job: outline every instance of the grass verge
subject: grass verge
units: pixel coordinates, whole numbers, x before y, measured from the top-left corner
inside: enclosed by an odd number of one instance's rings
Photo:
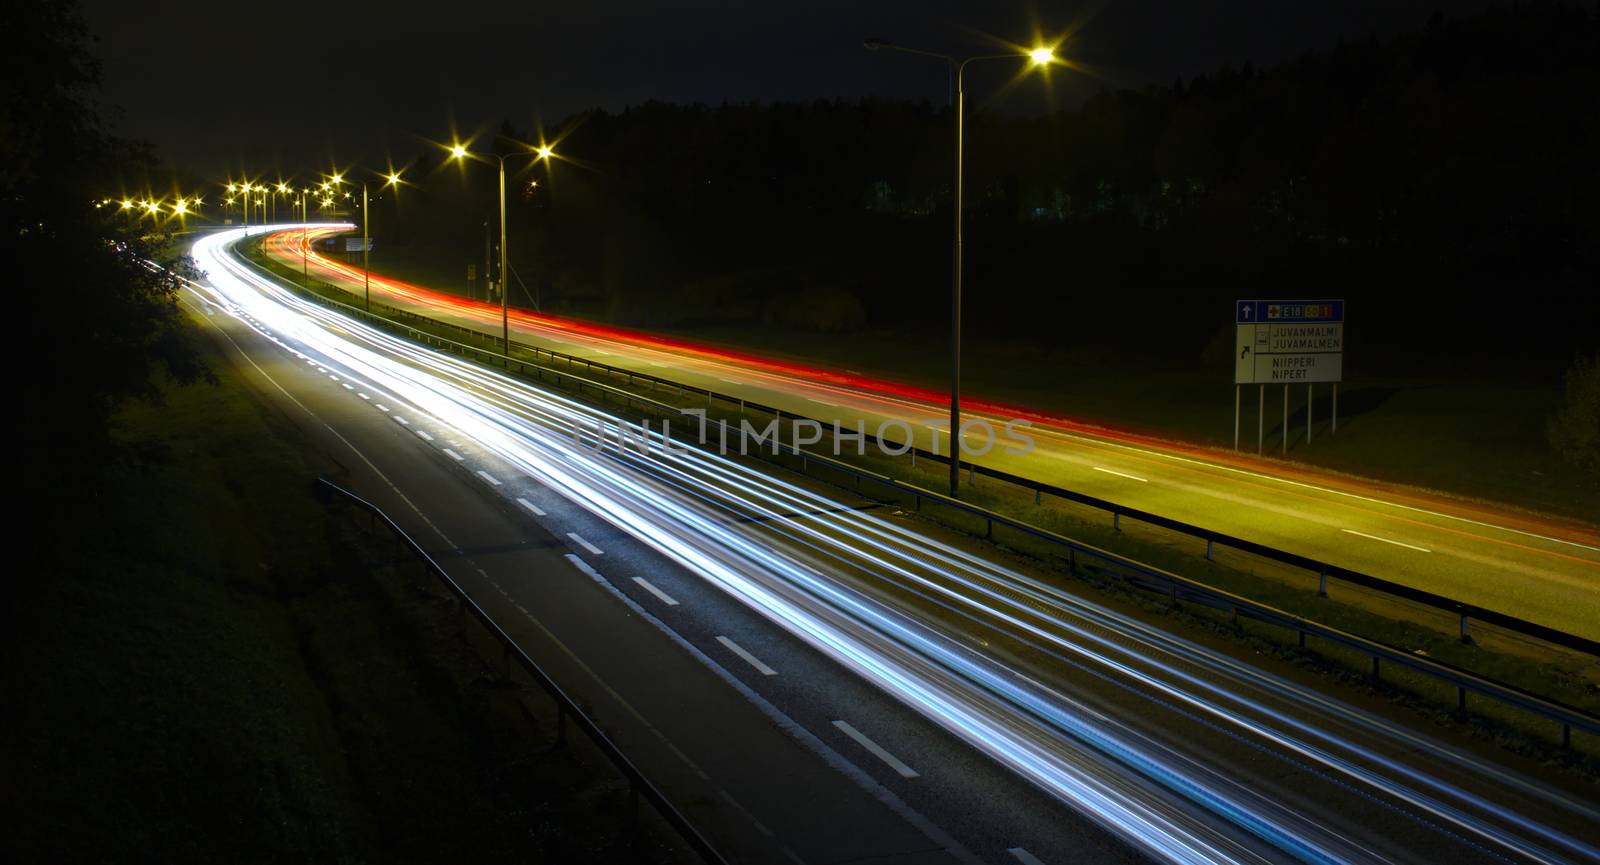
[[[117,440],[131,459],[83,490],[72,521],[35,528],[48,557],[13,583],[14,623],[7,629],[6,844],[23,861],[215,862],[222,861],[433,862],[442,861],[671,861],[676,854],[629,823],[627,785],[554,746],[554,713],[500,683],[463,635],[459,619],[438,597],[385,577],[383,558],[351,524],[332,516],[310,492],[316,466],[287,422],[263,408],[224,359],[212,356],[220,384],[165,388],[165,405],[132,404],[118,416]]]

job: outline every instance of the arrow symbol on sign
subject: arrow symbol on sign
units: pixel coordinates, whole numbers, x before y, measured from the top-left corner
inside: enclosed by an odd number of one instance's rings
[[[1241,314],[1243,318],[1247,319],[1251,318],[1253,311],[1252,307],[1249,304],[1241,305]]]
[[[1251,350],[1249,345],[1247,344],[1242,347],[1240,358],[1241,360],[1245,358]]]

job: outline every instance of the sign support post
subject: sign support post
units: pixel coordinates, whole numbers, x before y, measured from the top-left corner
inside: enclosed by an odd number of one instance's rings
[[[1239,448],[1240,426],[1241,390],[1241,386],[1236,383],[1235,390],[1234,438],[1233,446],[1236,452]]]
[[[1265,404],[1264,385],[1260,385],[1258,391],[1259,400],[1258,411],[1258,456],[1263,455],[1264,443],[1264,414]]]
[[[1313,432],[1312,428],[1313,422],[1314,390],[1314,384],[1308,384],[1307,424],[1307,445],[1311,444]]]
[[[1285,383],[1284,388],[1283,415],[1281,445],[1281,449],[1282,455],[1286,456],[1287,452],[1287,444],[1290,430],[1288,426],[1289,412],[1290,386]]]
[[[1337,410],[1338,382],[1332,383],[1332,409],[1330,435],[1336,434],[1337,428]]]

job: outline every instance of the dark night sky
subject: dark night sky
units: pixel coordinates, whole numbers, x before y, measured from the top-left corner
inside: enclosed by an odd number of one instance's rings
[[[901,0],[644,3],[624,0],[502,3],[461,2],[231,5],[199,0],[85,0],[85,10],[104,65],[106,101],[123,110],[122,131],[155,142],[160,154],[184,170],[220,176],[234,169],[298,171],[416,152],[420,136],[448,139],[452,116],[464,133],[508,117],[521,126],[552,122],[587,107],[619,108],[651,99],[706,102],[876,96],[944,99],[947,79],[940,65],[910,57],[867,52],[861,38],[875,36],[949,52],[985,49],[995,37],[1028,42],[1033,32],[1059,33],[1081,24],[1063,51],[1095,68],[1094,77],[1054,69],[1050,101],[1070,106],[1097,86],[1166,83],[1231,62],[1265,64],[1345,39],[1422,27],[1432,9],[1460,15],[1486,8],[1489,0],[1043,0],[1033,3]],[[1006,96],[1005,108],[1024,111],[1048,107],[1043,87]],[[973,97],[980,101],[1007,72],[993,69],[972,78]]]

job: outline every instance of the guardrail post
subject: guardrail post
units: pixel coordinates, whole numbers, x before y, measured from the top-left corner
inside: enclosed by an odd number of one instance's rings
[[[1209,561],[1214,561],[1214,540],[1208,538],[1207,541],[1206,554],[1205,558]]]
[[[1120,512],[1113,510],[1113,527],[1115,531],[1120,531]]]
[[[1461,613],[1459,619],[1459,641],[1465,644],[1472,644],[1473,640],[1469,632],[1469,618],[1465,613]]]
[[[1380,659],[1378,655],[1371,655],[1370,673],[1371,677],[1374,681],[1381,681],[1380,666]]]
[[[1303,650],[1306,646],[1306,633],[1303,628],[1297,627],[1297,647]]]
[[[1466,687],[1458,685],[1456,688],[1456,707],[1457,711],[1465,711],[1466,707]]]
[[[985,539],[992,539],[993,533],[993,520],[986,517],[986,528]]]
[[[1327,597],[1327,577],[1328,577],[1326,565],[1324,565],[1321,570],[1319,577],[1319,587],[1317,593],[1317,597]]]
[[[1042,493],[1041,488],[1037,487],[1035,489],[1035,502],[1036,506],[1041,505],[1041,497]]]

